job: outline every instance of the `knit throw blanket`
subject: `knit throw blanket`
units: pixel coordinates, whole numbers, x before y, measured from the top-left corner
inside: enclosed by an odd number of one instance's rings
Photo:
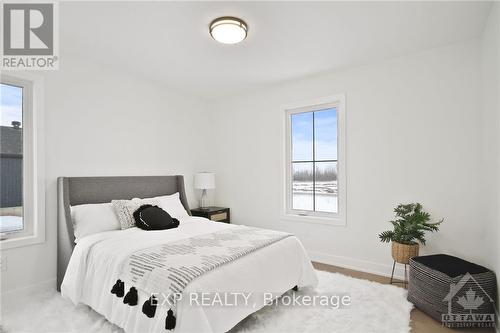
[[[204,274],[264,247],[291,236],[291,234],[263,229],[244,226],[233,226],[224,230],[192,237],[148,248],[137,251],[130,255],[124,262],[120,279],[130,285],[149,293],[162,293],[166,296],[171,308],[175,310],[176,294],[182,293],[188,284]]]

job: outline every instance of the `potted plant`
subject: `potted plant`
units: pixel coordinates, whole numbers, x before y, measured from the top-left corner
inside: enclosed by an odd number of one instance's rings
[[[392,241],[392,257],[397,263],[408,264],[411,257],[418,256],[419,250],[419,243],[425,246],[425,231],[439,231],[439,226],[443,221],[443,219],[435,223],[430,223],[431,215],[423,210],[421,203],[411,203],[409,204],[400,204],[393,210],[396,214],[396,219],[390,222],[394,225],[394,230],[390,230],[382,232],[379,237],[382,242],[388,242]]]

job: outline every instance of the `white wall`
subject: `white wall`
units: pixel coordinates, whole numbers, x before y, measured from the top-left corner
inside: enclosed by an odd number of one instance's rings
[[[482,179],[482,130],[480,80],[480,45],[477,39],[367,66],[343,70],[279,85],[222,102],[215,106],[214,118],[216,138],[215,146],[218,152],[215,170],[218,176],[217,203],[231,207],[234,222],[289,231],[299,237],[314,259],[334,264],[390,275],[390,246],[379,242],[378,233],[392,226],[386,222],[393,217],[392,208],[402,202],[421,202],[434,217],[446,219],[439,233],[428,236],[428,244],[421,253],[445,252],[484,264],[490,264],[483,243],[490,238],[482,223],[485,217]],[[330,95],[346,92],[346,115],[347,227],[337,227],[284,220],[280,216],[283,141],[281,105]]]
[[[499,247],[500,236],[500,138],[499,134],[500,130],[500,5],[495,3],[492,9],[484,30],[481,42],[482,59],[481,60],[482,67],[481,76],[484,123],[483,141],[484,148],[485,188],[487,207],[486,211],[487,215],[485,229],[489,230],[489,238],[487,243],[490,253],[488,260],[497,273],[497,280],[500,284],[500,245]]]
[[[3,292],[50,280],[55,287],[56,264],[56,177],[61,176],[126,175],[157,175],[184,174],[188,197],[191,205],[196,205],[196,199],[192,190],[193,173],[207,168],[208,128],[205,124],[210,120],[205,101],[172,92],[156,83],[105,68],[93,65],[69,55],[62,55],[60,71],[45,72],[46,107],[45,112],[46,148],[46,243],[2,251],[2,258],[7,258],[7,271],[2,272],[1,290]]]

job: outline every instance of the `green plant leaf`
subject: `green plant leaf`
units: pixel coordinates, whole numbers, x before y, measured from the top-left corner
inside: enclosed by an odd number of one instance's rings
[[[379,235],[380,240],[383,242],[389,242],[393,240],[394,232],[392,231],[385,231],[380,234]]]

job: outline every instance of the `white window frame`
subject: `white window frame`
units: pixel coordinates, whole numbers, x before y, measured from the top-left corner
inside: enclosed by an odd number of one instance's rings
[[[41,243],[45,242],[45,174],[44,151],[44,119],[43,115],[44,107],[44,84],[43,77],[37,74],[26,72],[17,72],[14,74],[4,74],[0,75],[0,81],[5,84],[23,87],[23,121],[22,125],[23,129],[23,230],[17,232],[7,233],[0,242],[0,249],[6,249]]]
[[[284,119],[284,129],[285,135],[284,150],[283,205],[282,217],[287,220],[316,223],[339,226],[346,226],[346,172],[345,164],[346,160],[345,155],[345,93],[286,105],[281,107]],[[337,161],[338,203],[338,213],[333,213],[298,210],[292,209],[292,148],[291,125],[291,115],[299,113],[318,111],[335,107],[337,111]]]

